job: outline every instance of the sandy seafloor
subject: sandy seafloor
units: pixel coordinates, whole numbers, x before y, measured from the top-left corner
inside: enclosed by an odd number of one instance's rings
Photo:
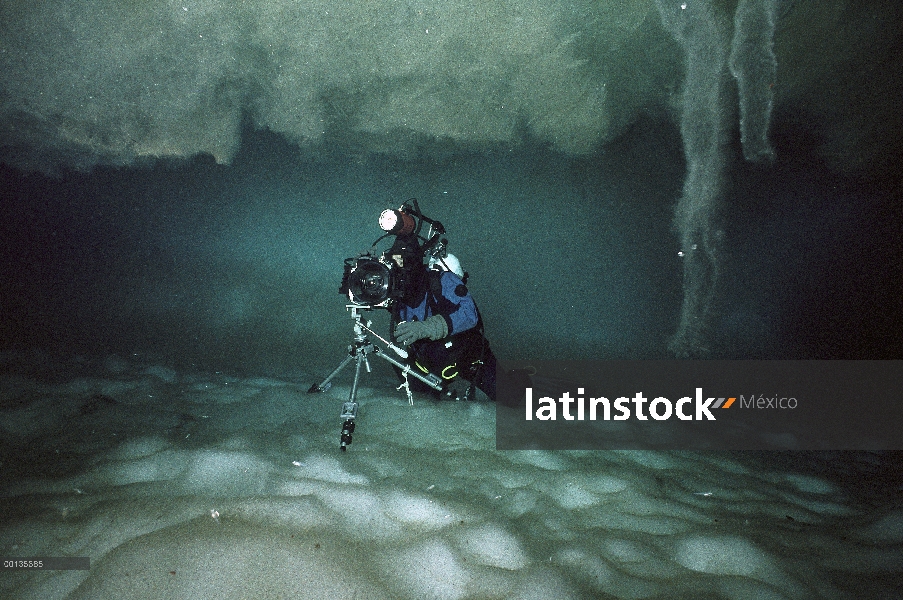
[[[411,407],[387,369],[378,367],[363,379],[357,430],[348,452],[339,452],[339,411],[351,388],[349,368],[324,395],[305,392],[322,374],[301,374],[294,380],[175,370],[136,356],[78,357],[56,363],[41,355],[5,355],[0,398],[3,447],[0,552],[4,557],[89,556],[90,571],[8,571],[0,575],[0,596],[7,598],[437,598],[727,598],[731,599],[898,598],[903,559],[903,524],[899,480],[892,477],[894,457],[875,453],[788,454],[496,451],[493,403],[436,402],[419,395]]]

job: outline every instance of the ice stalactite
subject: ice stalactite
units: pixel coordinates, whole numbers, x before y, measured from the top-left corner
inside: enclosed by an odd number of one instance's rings
[[[737,81],[739,94],[741,138],[744,156],[749,161],[774,160],[774,152],[768,137],[773,101],[773,87],[776,79],[777,63],[773,49],[777,4],[777,0],[741,0],[737,8],[734,19],[734,34],[729,62],[730,71]]]
[[[682,194],[675,211],[675,226],[679,235],[684,269],[683,302],[678,326],[669,349],[680,358],[700,357],[708,354],[709,315],[719,280],[719,255],[723,242],[723,232],[717,224],[722,207],[730,155],[730,142],[736,112],[733,99],[737,97],[730,88],[732,74],[738,81],[744,153],[748,158],[765,158],[773,154],[767,137],[772,103],[770,86],[776,69],[772,47],[774,0],[741,0],[734,22],[734,36],[731,40],[729,19],[713,3],[700,0],[656,0],[663,24],[687,53],[680,123],[687,168]]]
[[[687,165],[687,171],[681,198],[676,206],[675,225],[679,235],[684,269],[684,297],[678,327],[671,344],[671,349],[679,358],[705,354],[707,316],[718,280],[718,263],[717,214],[724,188],[731,111],[725,102],[729,80],[727,65],[729,49],[728,27],[723,18],[706,2],[657,0],[664,25],[686,51],[686,68],[680,125]]]

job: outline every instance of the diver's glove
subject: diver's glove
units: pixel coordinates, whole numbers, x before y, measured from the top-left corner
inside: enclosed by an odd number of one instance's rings
[[[448,336],[448,327],[444,317],[440,315],[434,315],[423,321],[405,321],[398,324],[395,329],[395,336],[397,341],[401,344],[406,346],[420,339],[427,338],[434,341]]]

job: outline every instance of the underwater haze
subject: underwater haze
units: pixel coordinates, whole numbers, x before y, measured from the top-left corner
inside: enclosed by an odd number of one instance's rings
[[[903,349],[903,230],[900,6],[890,1],[699,0],[426,2],[395,0],[330,2],[284,0],[144,2],[54,1],[0,5],[0,514],[0,558],[90,556],[90,571],[0,571],[0,596],[15,598],[704,598],[721,599],[896,598],[903,569],[903,484],[900,452],[602,452],[496,451],[495,410],[490,402],[439,402],[415,393],[412,407],[383,360],[362,376],[357,430],[347,452],[339,452],[340,409],[349,396],[353,369],[344,370],[325,394],[306,393],[344,358],[355,331],[339,289],[345,259],[367,250],[380,235],[378,215],[411,199],[446,228],[450,251],[461,260],[494,352],[501,359],[902,359]],[[386,334],[388,314],[378,309],[365,316]]]

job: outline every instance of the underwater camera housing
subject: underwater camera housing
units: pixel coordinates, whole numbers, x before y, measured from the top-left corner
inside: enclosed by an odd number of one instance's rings
[[[343,280],[339,292],[348,296],[351,302],[357,305],[373,308],[382,307],[387,307],[393,299],[401,297],[404,290],[403,276],[395,263],[386,255],[377,256],[367,253],[354,258],[345,258]]]
[[[409,251],[415,249],[413,254],[406,254],[403,260],[425,262],[430,258],[443,258],[446,254],[447,240],[441,237],[446,231],[440,222],[425,217],[421,212],[416,199],[411,198],[396,210],[390,209],[384,210],[379,217],[379,225],[386,233],[374,242],[370,251],[345,259],[343,277],[339,293],[347,296],[354,305],[369,308],[388,308],[393,301],[403,297],[410,271],[400,267],[392,257],[393,249],[378,253],[373,250],[381,241],[390,236],[395,236],[395,248],[400,243]],[[424,223],[430,225],[427,237],[420,236]]]

